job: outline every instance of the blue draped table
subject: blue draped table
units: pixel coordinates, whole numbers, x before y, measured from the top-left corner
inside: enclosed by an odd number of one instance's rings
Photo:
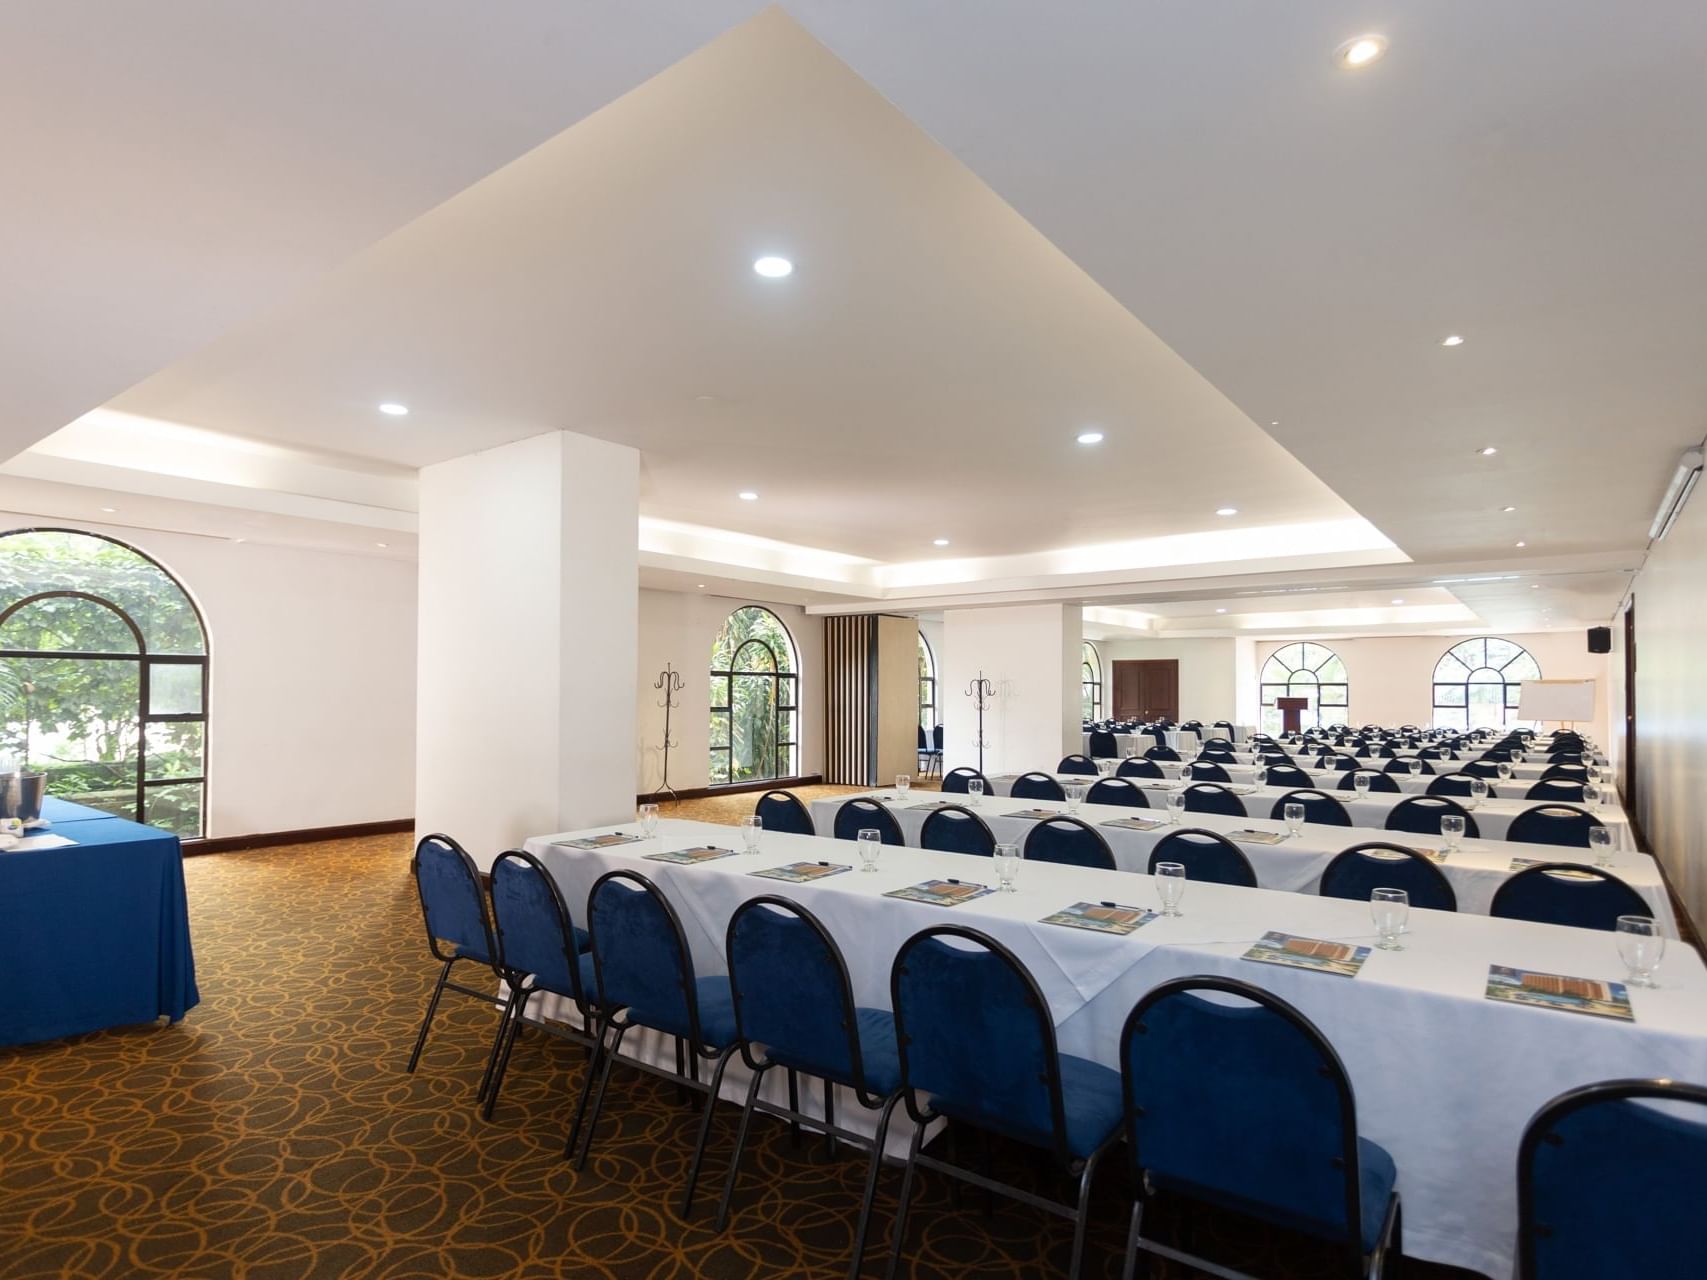
[[[54,834],[76,842],[49,849],[0,851],[0,1046],[36,1042],[117,1026],[148,1023],[163,1015],[175,1022],[198,1002],[180,845],[175,835],[50,797],[42,810]]]

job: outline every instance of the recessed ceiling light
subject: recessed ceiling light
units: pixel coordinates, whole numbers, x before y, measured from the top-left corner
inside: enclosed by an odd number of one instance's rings
[[[933,545],[939,547],[945,547],[950,545],[950,540],[946,538],[938,538],[933,540]]]
[[[1518,548],[1523,548],[1527,546],[1526,541],[1520,540],[1514,545]]]
[[[1394,598],[1389,602],[1393,605],[1402,605],[1406,602],[1401,598]]]
[[[1483,447],[1478,451],[1481,456],[1490,456],[1495,455],[1498,451],[1497,447],[1489,445]]]
[[[1231,507],[1224,507],[1216,509],[1215,515],[1225,517],[1233,516],[1238,514],[1238,509]]]
[[[738,499],[749,502],[758,500],[759,494],[753,491],[742,491],[738,493]]]
[[[1281,424],[1277,421],[1271,421],[1270,424],[1271,427],[1276,427]]]
[[[704,589],[707,585],[703,583],[699,583],[701,584],[697,584],[699,589]]]
[[[1441,340],[1441,345],[1445,347],[1455,347],[1463,344],[1465,340],[1461,335],[1452,334]]]
[[[1365,34],[1346,41],[1334,50],[1334,59],[1343,68],[1355,70],[1368,66],[1380,59],[1388,49],[1388,40],[1379,34]]]
[[[764,256],[757,259],[752,266],[755,272],[766,278],[780,278],[788,276],[793,271],[793,265],[790,260],[777,256]]]
[[[1531,583],[1531,589],[1539,589],[1542,584],[1536,583]]]
[[[378,405],[378,409],[382,414],[399,417],[408,415],[409,411],[408,407],[398,402],[385,402]]]
[[[1094,445],[1103,441],[1104,435],[1101,431],[1089,430],[1080,433],[1076,438],[1078,443],[1082,445]]]
[[[118,508],[107,506],[99,507],[100,512],[111,514],[117,513]]]
[[[1224,614],[1228,611],[1223,607],[1219,607],[1214,611],[1218,614]]]
[[[1509,506],[1509,505],[1502,508],[1503,513],[1512,513],[1517,510],[1515,506]]]

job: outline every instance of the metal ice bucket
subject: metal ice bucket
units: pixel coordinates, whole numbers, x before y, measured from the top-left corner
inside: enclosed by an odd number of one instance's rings
[[[40,820],[45,790],[45,773],[13,773],[0,774],[0,818],[17,818],[27,823]]]

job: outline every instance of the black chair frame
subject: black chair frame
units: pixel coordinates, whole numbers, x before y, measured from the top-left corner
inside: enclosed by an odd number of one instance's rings
[[[453,966],[459,962],[471,963],[501,979],[503,975],[496,962],[498,952],[489,905],[477,867],[458,841],[441,833],[431,833],[418,842],[411,860],[411,877],[416,885],[430,952],[442,965],[406,1067],[407,1074],[415,1072],[443,994],[447,990],[475,999],[489,1006],[496,1002],[495,990],[481,990],[450,981]],[[432,930],[425,903],[419,892],[419,850],[427,842],[445,845],[458,856],[471,880],[478,900],[487,953],[491,961],[442,950]],[[489,1053],[476,1100],[483,1103],[488,1090],[497,1050],[497,1039]],[[499,1032],[500,1038],[504,1024],[500,1019]]]

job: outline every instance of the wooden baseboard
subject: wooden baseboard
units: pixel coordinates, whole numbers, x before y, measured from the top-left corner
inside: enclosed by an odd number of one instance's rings
[[[216,837],[185,841],[182,846],[185,856],[264,848],[336,839],[346,839],[414,831],[414,818],[399,819],[283,831],[267,832],[236,836]]]
[[[684,789],[675,792],[673,798],[670,792],[643,793],[637,796],[637,803],[660,803],[673,799],[686,800],[764,791],[809,785],[822,784],[822,774],[814,774],[754,782]]]

